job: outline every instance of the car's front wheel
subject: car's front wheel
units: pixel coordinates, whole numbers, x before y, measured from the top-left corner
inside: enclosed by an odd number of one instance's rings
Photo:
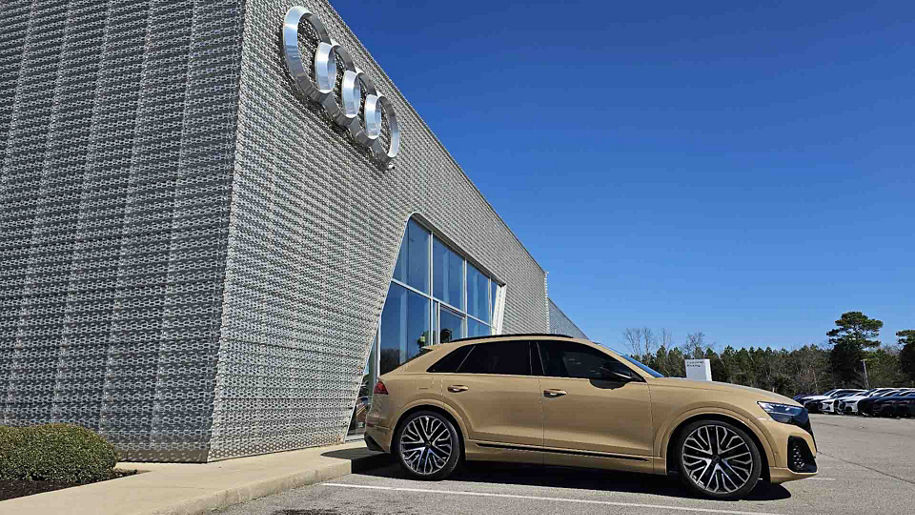
[[[712,420],[699,420],[688,425],[680,434],[676,447],[679,469],[682,479],[689,488],[704,496],[720,499],[736,499],[744,497],[756,486],[761,474],[762,462],[760,451],[754,441],[744,430],[724,421]]]
[[[394,437],[395,448],[394,452],[404,471],[413,478],[427,480],[439,480],[448,477],[458,466],[461,456],[461,447],[457,430],[448,418],[435,411],[419,411],[409,415],[399,427]]]

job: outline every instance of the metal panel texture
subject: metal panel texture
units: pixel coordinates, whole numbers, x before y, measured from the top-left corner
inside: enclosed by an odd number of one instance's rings
[[[242,20],[241,3],[234,1],[27,1],[5,0],[0,8],[0,354],[3,424],[20,425],[47,422],[73,422],[101,432],[131,460],[204,461],[209,445],[227,241],[231,174],[234,158]]]
[[[584,339],[588,339],[587,335],[566,315],[552,299],[549,299],[549,318],[550,332],[556,334],[563,334]]]
[[[416,214],[505,285],[504,332],[548,331],[544,273],[326,1],[296,1],[318,14],[332,35],[392,102],[402,129],[401,149],[392,169],[382,166],[327,117],[321,107],[297,91],[284,66],[280,34],[284,14],[293,3],[270,0],[228,1],[4,1],[0,16],[0,384],[4,389],[2,424],[19,425],[58,421],[74,422],[101,432],[132,460],[205,461],[333,443],[343,439],[407,219]],[[302,48],[313,43],[303,27]]]

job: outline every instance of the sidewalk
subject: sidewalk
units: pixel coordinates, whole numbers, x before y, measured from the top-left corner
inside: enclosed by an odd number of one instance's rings
[[[119,463],[118,468],[146,471],[133,476],[19,498],[0,502],[0,515],[21,514],[125,515],[130,514],[186,515],[204,513],[285,490],[335,478],[384,463],[389,457],[368,450],[362,441],[315,448],[200,464],[136,463]]]

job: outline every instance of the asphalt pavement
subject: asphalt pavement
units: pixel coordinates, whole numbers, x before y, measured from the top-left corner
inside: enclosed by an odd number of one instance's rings
[[[221,513],[232,515],[244,515],[433,514],[535,514],[560,513],[564,515],[600,513],[648,514],[653,513],[831,514],[915,514],[915,419],[879,419],[832,415],[812,415],[812,422],[819,449],[818,462],[821,472],[816,478],[777,485],[760,484],[747,500],[728,502],[695,498],[676,481],[663,477],[601,471],[494,464],[470,464],[449,480],[437,482],[407,480],[394,463],[365,472],[236,505]]]

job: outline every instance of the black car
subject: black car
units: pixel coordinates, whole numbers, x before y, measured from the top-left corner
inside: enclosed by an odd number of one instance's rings
[[[794,396],[793,398],[796,402],[803,403],[807,398],[817,394],[804,393],[806,394],[799,394]],[[830,393],[832,392],[826,392],[828,393],[826,394]]]
[[[793,397],[793,400],[803,405],[809,398],[816,397],[828,397],[835,393],[839,391],[839,389],[833,389],[820,394],[813,393],[803,394],[799,394]]]
[[[859,415],[869,416],[873,416],[874,414],[872,410],[875,402],[883,398],[896,395],[907,392],[909,390],[901,389],[886,389],[884,391],[877,393],[858,402],[857,409]]]
[[[876,416],[883,416],[892,417],[909,416],[915,406],[915,391],[907,391],[897,394],[876,399],[870,406],[870,412]]]

